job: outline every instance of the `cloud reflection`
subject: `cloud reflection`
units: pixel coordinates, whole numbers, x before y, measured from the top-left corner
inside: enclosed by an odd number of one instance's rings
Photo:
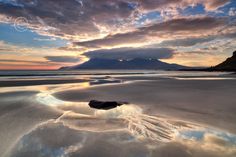
[[[104,156],[109,157],[115,154],[119,157],[127,156],[132,157],[142,156],[149,157],[166,157],[170,156],[181,157],[222,157],[220,156],[232,157],[236,155],[236,136],[225,132],[212,129],[186,122],[184,122],[154,115],[148,115],[143,113],[142,108],[133,104],[125,105],[106,111],[89,108],[86,102],[70,102],[59,100],[48,93],[41,98],[40,103],[55,103],[51,106],[63,113],[60,117],[39,125],[33,130],[22,137],[17,143],[12,150],[11,157],[46,157],[50,156],[55,157],[67,157],[82,156],[86,157],[93,156],[101,157]]]

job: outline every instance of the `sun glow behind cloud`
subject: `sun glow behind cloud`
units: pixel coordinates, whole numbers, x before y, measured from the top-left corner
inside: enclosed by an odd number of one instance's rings
[[[236,5],[234,0],[168,0],[164,1],[158,0],[132,0],[128,1],[118,0],[105,0],[101,1],[91,0],[70,0],[64,1],[42,0],[0,0],[0,54],[1,58],[0,63],[0,69],[56,69],[62,66],[73,65],[81,63],[87,60],[88,54],[94,51],[100,53],[102,49],[108,49],[112,52],[118,48],[130,48],[130,50],[139,48],[147,53],[149,49],[174,49],[173,53],[170,58],[165,58],[164,61],[171,63],[176,63],[191,66],[211,66],[218,63],[228,56],[235,50],[236,24],[235,7]],[[156,57],[162,52],[157,51]],[[134,54],[133,57],[139,57]]]

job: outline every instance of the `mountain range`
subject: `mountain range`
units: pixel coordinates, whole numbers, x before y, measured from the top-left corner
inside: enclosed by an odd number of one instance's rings
[[[109,70],[114,69],[119,70],[119,69],[138,70],[177,70],[184,69],[188,68],[188,67],[176,64],[171,64],[163,62],[157,59],[146,59],[138,58],[127,60],[107,59],[97,58],[93,58],[88,61],[84,63],[77,65],[69,67],[63,67],[59,69],[62,70],[106,70],[104,69]]]
[[[113,69],[118,70],[125,70],[123,69],[132,70],[177,70],[198,71],[236,71],[236,50],[234,53],[233,51],[233,56],[228,58],[223,62],[215,66],[208,68],[192,68],[185,66],[177,64],[171,64],[164,62],[161,61],[157,59],[146,59],[138,58],[127,60],[108,59],[98,58],[92,58],[86,62],[78,65],[67,67],[61,67],[60,70],[109,70]]]

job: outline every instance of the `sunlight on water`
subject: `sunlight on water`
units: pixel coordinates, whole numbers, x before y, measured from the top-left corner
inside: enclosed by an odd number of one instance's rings
[[[61,100],[57,99],[54,97],[49,93],[45,92],[46,93],[41,93],[37,94],[36,99],[37,101],[43,104],[50,106],[55,106],[65,104],[65,102]]]
[[[108,110],[96,110],[89,107],[87,102],[82,102],[78,103],[62,101],[54,97],[48,93],[41,93],[37,95],[36,100],[43,104],[56,107],[56,108],[61,110],[65,113],[57,119],[56,122],[62,121],[65,125],[67,123],[71,127],[78,128],[87,130],[84,128],[73,120],[77,119],[79,122],[82,119],[86,121],[87,125],[102,122],[103,124],[104,120],[115,119],[120,122],[117,123],[123,122],[122,127],[118,127],[118,129],[127,129],[134,135],[138,137],[142,137],[149,138],[153,140],[167,141],[171,139],[174,131],[174,127],[166,120],[152,116],[149,116],[142,113],[142,109],[135,105],[130,104],[121,106],[114,109]],[[100,125],[90,125],[89,128],[91,130],[100,130],[96,127]],[[110,129],[108,126],[107,128],[109,131]],[[104,131],[107,129],[103,127]],[[93,127],[95,128],[90,128]]]
[[[7,95],[15,94],[11,98],[4,96],[1,100],[9,103],[20,100],[24,104],[30,103],[27,107],[21,109],[26,111],[22,113],[27,115],[31,107],[36,107],[34,113],[40,113],[41,109],[47,111],[45,115],[51,112],[56,114],[48,119],[47,117],[42,121],[40,120],[28,130],[20,134],[9,149],[14,154],[10,157],[41,156],[69,157],[75,152],[80,154],[74,156],[83,156],[83,150],[87,153],[95,152],[102,153],[100,156],[112,156],[116,150],[119,155],[121,148],[123,153],[121,156],[146,156],[155,157],[163,153],[159,149],[166,149],[167,153],[181,150],[185,152],[179,156],[194,156],[194,151],[198,151],[197,154],[204,152],[208,153],[219,154],[217,157],[225,156],[234,157],[236,153],[236,136],[227,132],[206,126],[186,121],[182,121],[171,117],[164,117],[158,114],[160,112],[148,112],[144,105],[130,104],[120,106],[110,110],[99,110],[88,107],[88,102],[75,102],[62,100],[54,96],[55,93],[71,90],[80,90],[96,86],[103,86],[113,84],[122,84],[143,80],[143,77],[135,79],[124,79],[124,77],[142,76],[139,74],[117,74],[111,77],[103,75],[95,76],[86,78],[85,82],[64,84],[36,85],[29,86],[1,88],[1,93],[10,92]],[[149,76],[150,80],[144,80],[149,81],[155,79],[153,76],[159,76],[166,79],[201,79],[206,80],[229,79],[225,76],[217,77],[223,73],[216,73],[212,74],[208,77],[208,73],[202,77],[202,73],[197,74],[173,72],[168,73],[164,72],[159,72],[155,74],[144,74]],[[173,143],[179,146],[173,148]],[[25,121],[24,117],[20,129]],[[107,151],[113,154],[106,155]],[[96,153],[90,156],[97,156]],[[15,114],[15,112],[10,112],[10,114]],[[157,100],[156,103],[162,103]],[[159,150],[157,154],[154,151]],[[27,91],[30,93],[23,93]],[[158,107],[154,109],[158,110]],[[18,91],[18,93],[13,92]]]
[[[90,140],[97,147],[105,141],[106,147],[114,147],[109,144],[115,144],[126,147],[133,145],[138,146],[140,143],[142,147],[136,147],[137,151],[142,148],[146,148],[155,156],[155,150],[158,149],[158,145],[176,143],[187,146],[190,149],[201,149],[206,152],[219,150],[224,154],[230,155],[236,153],[236,136],[226,132],[213,129],[194,124],[189,122],[185,122],[155,115],[149,115],[144,113],[142,108],[134,104],[123,105],[110,110],[99,110],[88,107],[88,102],[71,102],[58,99],[53,96],[54,92],[63,89],[54,87],[49,90],[43,90],[39,93],[35,95],[37,101],[42,104],[57,110],[62,114],[59,117],[37,125],[34,129],[27,133],[18,140],[13,149],[11,157],[17,157],[17,154],[23,154],[28,151],[35,152],[32,154],[41,154],[49,156],[66,156],[71,153],[85,151],[87,148],[92,149],[91,145],[89,144]]]
[[[108,110],[100,110],[92,109],[89,107],[87,102],[82,102],[78,103],[63,101],[58,99],[54,97],[48,93],[41,93],[37,95],[36,100],[43,104],[55,107],[63,112],[62,116],[55,120],[55,122],[63,122],[64,125],[68,125],[71,128],[75,128],[80,130],[101,131],[101,130],[106,131],[117,129],[129,129],[130,133],[138,138],[147,138],[152,140],[161,141],[168,141],[172,139],[175,131],[176,131],[175,127],[165,119],[147,115],[142,113],[142,109],[137,106],[132,104],[120,106],[114,109]],[[107,127],[100,128],[100,126],[108,120],[116,120],[111,124],[107,123]],[[116,128],[113,126],[117,124]]]
[[[66,126],[78,130],[101,132],[111,131],[118,130],[127,130],[135,137],[139,139],[148,139],[150,140],[167,142],[173,140],[177,138],[186,139],[202,140],[206,133],[212,134],[226,138],[229,140],[233,140],[232,143],[236,143],[236,137],[232,135],[210,129],[205,129],[194,124],[188,123],[183,122],[183,125],[173,120],[165,118],[161,118],[156,116],[151,116],[143,113],[141,108],[133,104],[119,106],[119,107],[109,110],[99,110],[93,109],[88,106],[88,102],[73,102],[63,101],[56,98],[48,93],[39,93],[36,98],[40,103],[50,106],[54,107],[57,109],[61,110],[63,114],[55,120],[55,123],[59,123],[61,122]]]

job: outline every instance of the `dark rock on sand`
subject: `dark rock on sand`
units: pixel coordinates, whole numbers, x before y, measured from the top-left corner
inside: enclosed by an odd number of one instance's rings
[[[89,106],[92,108],[104,110],[107,110],[115,108],[122,105],[127,104],[126,102],[122,102],[110,101],[102,101],[92,100],[89,102]]]

